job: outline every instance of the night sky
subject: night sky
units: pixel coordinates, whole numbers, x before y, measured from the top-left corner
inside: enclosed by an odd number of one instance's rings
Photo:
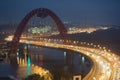
[[[6,24],[12,22],[19,22],[27,13],[36,8],[38,8],[42,7],[51,9],[54,12],[60,17],[62,21],[74,22],[81,23],[89,24],[106,25],[120,25],[120,0],[0,0],[0,24]]]

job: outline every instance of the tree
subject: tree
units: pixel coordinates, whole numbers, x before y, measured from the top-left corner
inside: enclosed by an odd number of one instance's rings
[[[30,75],[24,79],[22,80],[44,80],[44,77],[42,77],[38,74],[34,74]]]

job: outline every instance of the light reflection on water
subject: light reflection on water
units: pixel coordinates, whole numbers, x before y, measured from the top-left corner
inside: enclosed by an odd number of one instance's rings
[[[23,59],[19,57],[17,57],[18,67],[17,74],[16,78],[17,76],[17,80],[18,79],[24,78],[32,74],[36,74],[34,73],[39,74],[45,78],[46,78],[46,75],[48,79],[46,80],[51,80],[52,78],[52,74],[47,70],[39,66],[33,64],[32,65],[31,60],[29,56],[28,57],[26,61],[23,57]]]
[[[63,51],[61,50],[52,49],[46,48],[38,48],[34,47],[36,48],[32,47],[29,47],[29,54],[28,55],[30,56],[31,62],[37,65],[45,68],[48,69],[52,70],[53,69],[56,67],[56,68],[62,66],[64,66],[64,58]]]
[[[47,72],[54,70],[60,70],[64,68],[65,68],[65,56],[63,55],[66,55],[64,50],[62,51],[63,50],[52,49],[46,48],[32,47],[33,46],[29,47],[28,52],[26,49],[22,52],[24,52],[24,55],[20,53],[19,54],[18,58],[17,56],[18,65],[19,63],[18,67],[14,67],[10,65],[8,60],[7,59],[6,63],[2,64],[0,62],[0,77],[7,76],[11,75],[16,77],[19,78],[23,78],[29,75],[37,72],[37,73],[41,72],[41,70],[50,70]],[[75,72],[80,73],[81,68],[82,70],[80,62],[81,58],[77,55],[72,56],[74,57],[74,64],[73,64],[74,66],[73,67]],[[49,75],[51,76],[50,72]],[[40,70],[39,72],[38,71],[39,70]]]
[[[47,75],[50,75],[46,77],[50,77],[49,80],[52,76],[51,74],[47,69],[46,67],[46,69],[44,68],[45,66],[48,67],[50,67],[45,65],[48,63],[45,63],[44,65],[43,60],[50,59],[48,60],[52,59],[52,56],[47,55],[47,53],[45,52],[48,52],[52,54],[55,53],[55,52],[59,53],[61,52],[57,51],[54,52],[53,50],[53,52],[49,50],[48,49],[44,49],[44,51],[39,52],[39,50],[34,49],[30,51],[29,50],[30,54],[28,56],[25,49],[24,51],[24,55],[19,53],[18,52],[17,61],[18,66],[15,66],[11,65],[7,57],[4,61],[5,62],[0,62],[0,77],[4,77],[13,76],[19,79],[24,78],[31,74],[38,73],[42,75],[45,75],[47,72]],[[49,51],[45,51],[47,50]]]
[[[65,69],[65,71],[67,70],[63,67],[66,67],[65,60],[65,53],[64,55],[65,51],[63,50],[64,51],[60,50],[46,48],[42,48],[33,46],[30,46],[28,50],[27,52],[25,48],[24,52],[24,56],[19,56],[21,57],[19,61],[18,61],[20,65],[19,65],[20,67],[24,66],[27,66],[25,70],[19,70],[17,71],[21,73],[22,72],[20,71],[24,72],[25,71],[24,76],[22,73],[21,76],[20,76],[20,74],[16,77],[22,77],[23,77],[27,76],[33,73],[34,72],[34,68],[33,68],[29,65],[33,64],[46,69],[52,71],[52,70],[55,71],[53,70]],[[79,73],[81,71],[79,70],[75,70]],[[80,69],[80,68],[81,67],[77,68]],[[37,72],[36,69],[35,72]],[[78,62],[79,64],[79,59]],[[73,69],[72,67],[71,70]],[[27,53],[28,51],[28,55]],[[18,68],[20,69],[22,68]],[[77,64],[77,61],[76,62]]]

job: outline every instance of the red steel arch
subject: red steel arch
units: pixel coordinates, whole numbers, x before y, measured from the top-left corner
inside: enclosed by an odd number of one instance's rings
[[[44,13],[50,16],[51,16],[52,20],[53,19],[57,26],[60,33],[62,39],[66,40],[67,38],[67,30],[64,26],[64,25],[57,15],[55,13],[48,9],[44,8],[37,8],[39,9],[35,9],[28,13],[22,20],[18,26],[15,33],[12,41],[11,50],[11,56],[16,56],[16,54],[15,54],[17,51],[19,43],[20,38],[23,31],[27,23],[30,19],[32,17],[38,15],[42,15],[39,13]],[[40,17],[43,18],[45,17]]]

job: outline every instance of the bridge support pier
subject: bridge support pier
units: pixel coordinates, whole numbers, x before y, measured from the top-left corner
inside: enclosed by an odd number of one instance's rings
[[[67,64],[65,64],[68,68],[68,69],[72,71],[73,67],[73,56],[71,52],[72,51],[66,50],[66,56],[65,63]]]
[[[13,65],[17,65],[18,64],[17,61],[17,55],[16,54],[12,54],[11,52],[10,56],[9,60],[10,58],[10,63]]]
[[[68,66],[72,65],[72,61],[71,58],[72,60],[72,55],[69,53],[67,53],[66,56],[66,65],[68,65]]]

